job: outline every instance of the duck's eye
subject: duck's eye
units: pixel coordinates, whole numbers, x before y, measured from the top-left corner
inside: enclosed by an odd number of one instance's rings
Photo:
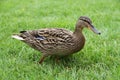
[[[90,21],[89,21],[85,19],[82,21],[88,22],[86,23],[91,24]]]

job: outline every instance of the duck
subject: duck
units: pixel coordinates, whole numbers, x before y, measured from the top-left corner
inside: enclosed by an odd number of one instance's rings
[[[85,44],[85,38],[82,32],[84,28],[87,28],[91,30],[95,33],[99,35],[102,34],[94,27],[90,18],[86,16],[80,16],[77,21],[75,27],[74,31],[72,31],[62,28],[48,28],[33,30],[20,31],[18,34],[13,34],[12,37],[13,38],[17,39],[27,44],[31,47],[35,49],[36,50],[41,51],[39,52],[43,55],[42,56],[40,59],[39,63],[41,64],[44,60],[46,57],[51,56],[66,56],[76,53],[82,49],[83,49],[83,48]]]

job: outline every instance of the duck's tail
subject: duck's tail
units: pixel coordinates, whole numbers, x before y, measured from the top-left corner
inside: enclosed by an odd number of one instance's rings
[[[14,34],[10,37],[17,39],[18,40],[23,40],[21,41],[25,40],[17,34]]]

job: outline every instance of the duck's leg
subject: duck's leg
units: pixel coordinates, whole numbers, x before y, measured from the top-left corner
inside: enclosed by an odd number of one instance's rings
[[[42,57],[39,62],[40,65],[44,60],[46,56],[42,56]]]
[[[55,60],[57,64],[58,63],[60,62],[60,57],[56,56]]]

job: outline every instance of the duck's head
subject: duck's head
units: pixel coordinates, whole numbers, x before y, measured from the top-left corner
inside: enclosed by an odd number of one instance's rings
[[[76,28],[81,30],[85,27],[91,30],[95,33],[100,35],[101,33],[92,25],[92,21],[90,20],[91,19],[85,16],[81,16],[78,20],[76,26]]]

